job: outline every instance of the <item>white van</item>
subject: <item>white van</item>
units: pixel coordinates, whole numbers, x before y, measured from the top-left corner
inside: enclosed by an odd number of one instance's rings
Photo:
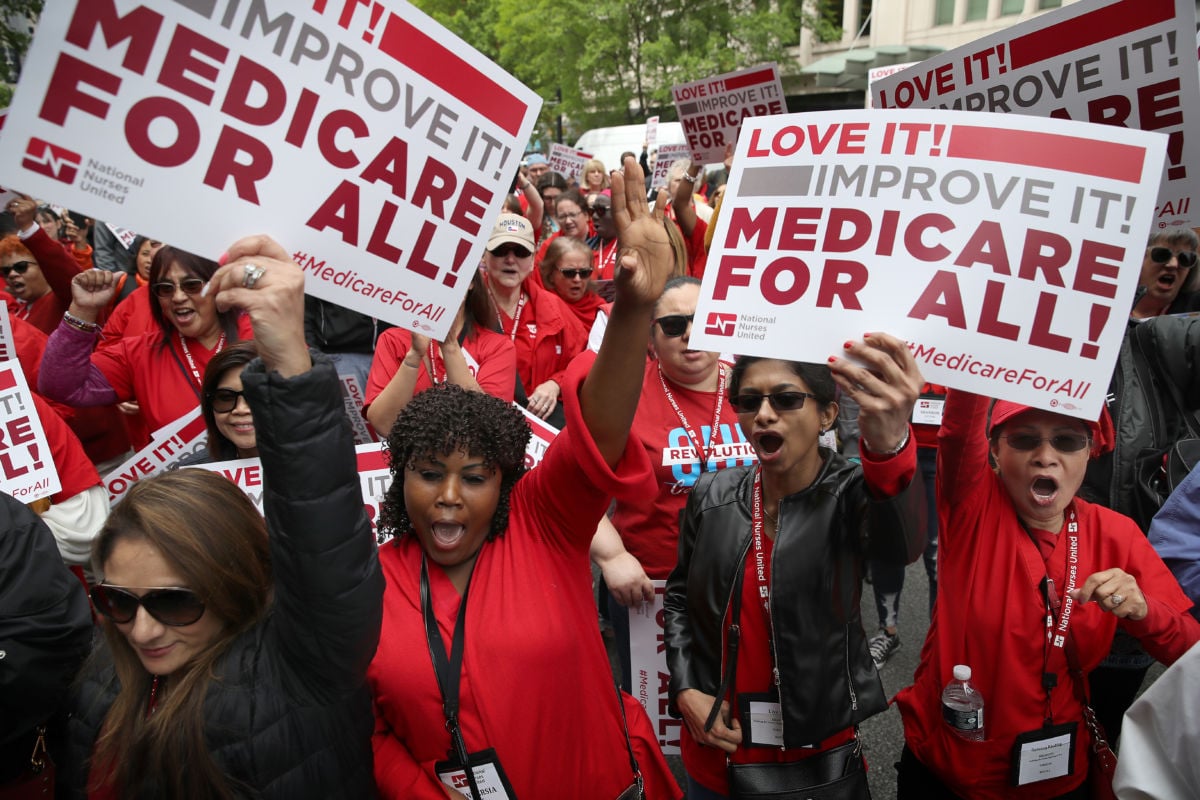
[[[574,146],[578,150],[588,152],[601,161],[607,170],[618,169],[621,154],[626,151],[632,152],[636,158],[640,156],[645,138],[646,127],[645,123],[592,129],[584,133]],[[681,123],[677,122],[660,122],[658,126],[656,144],[685,144],[686,140]]]

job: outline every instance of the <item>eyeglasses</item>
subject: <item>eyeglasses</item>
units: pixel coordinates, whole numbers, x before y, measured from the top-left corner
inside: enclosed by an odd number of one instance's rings
[[[577,212],[563,212],[558,214],[557,217],[558,221],[574,220],[582,216],[584,214],[581,211]]]
[[[610,210],[610,206],[600,205],[589,208],[591,216],[595,218],[604,218]]]
[[[172,281],[164,281],[153,284],[151,288],[155,295],[160,298],[169,298],[173,297],[177,289],[181,289],[186,295],[193,296],[199,294],[204,288],[206,281],[196,277],[190,277],[182,280],[178,284]]]
[[[1012,449],[1023,452],[1032,451],[1040,447],[1042,443],[1048,441],[1055,450],[1062,453],[1075,453],[1089,447],[1091,441],[1088,436],[1080,433],[1065,433],[1055,435],[1051,437],[1043,437],[1033,434],[1015,434],[1000,436],[1006,440]]]
[[[190,625],[198,621],[205,612],[205,605],[193,591],[183,588],[153,588],[138,596],[127,589],[106,584],[97,584],[91,590],[90,594],[96,610],[115,623],[123,624],[134,620],[139,606],[143,607],[151,617],[165,625],[179,627]]]
[[[498,258],[506,258],[510,253],[515,255],[518,258],[526,258],[531,255],[531,251],[523,246],[512,244],[507,244],[499,246],[495,249],[490,251],[492,255]]]
[[[768,401],[772,409],[777,412],[796,410],[802,409],[807,398],[817,399],[816,395],[804,392],[792,391],[785,391],[768,394],[744,394],[731,396],[729,400],[730,404],[737,413],[757,413],[760,409],[764,398]]]
[[[9,266],[0,267],[0,274],[6,279],[13,271],[23,276],[31,266],[36,266],[37,262],[25,260],[16,262]]]
[[[227,413],[231,412],[236,408],[239,398],[243,398],[247,395],[242,391],[237,391],[226,388],[219,388],[208,395],[210,405],[214,412],[221,413]]]
[[[594,271],[592,268],[581,268],[579,269],[560,269],[559,271],[565,278],[573,280],[577,278],[588,279]]]
[[[1198,258],[1196,251],[1186,250],[1175,252],[1166,247],[1154,247],[1150,249],[1150,257],[1153,262],[1160,264],[1165,264],[1169,262],[1174,255],[1180,268],[1184,269],[1188,269],[1196,265]]]
[[[658,324],[663,334],[670,338],[681,337],[686,331],[688,326],[694,319],[694,314],[688,315],[668,315],[655,319],[654,322]]]

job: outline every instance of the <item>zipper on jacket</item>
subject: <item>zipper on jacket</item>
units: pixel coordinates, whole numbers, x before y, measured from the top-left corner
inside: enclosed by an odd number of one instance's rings
[[[725,659],[728,649],[728,639],[722,642],[722,659],[719,683],[724,683],[727,669]],[[737,585],[736,576],[727,597],[722,619],[723,620],[729,617],[731,610],[733,595],[733,587]],[[737,563],[739,568],[744,570],[753,536],[747,541],[742,552],[739,557]],[[736,635],[740,641],[740,625],[730,625],[728,634]]]
[[[853,682],[853,678],[851,666],[850,641],[849,630],[844,637],[845,645],[845,660],[847,679],[852,711],[858,711],[857,695],[854,689]]]
[[[780,704],[780,716],[781,738],[786,742],[786,716],[783,712],[783,697],[780,671],[778,667],[779,651],[775,630],[774,615],[774,600],[768,604],[768,617],[771,642],[772,662],[772,669],[776,694]],[[782,501],[777,508],[777,521],[776,536],[770,559],[771,575],[769,587],[772,598],[775,594],[774,585],[775,569],[774,558],[778,545],[778,537],[783,528],[782,523]],[[786,744],[780,745],[781,752],[786,750]]]

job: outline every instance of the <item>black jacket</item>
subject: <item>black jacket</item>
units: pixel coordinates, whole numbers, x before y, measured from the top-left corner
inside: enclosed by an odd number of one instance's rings
[[[352,440],[334,370],[325,357],[315,354],[313,371],[288,379],[264,372],[261,360],[253,361],[241,376],[253,412],[265,483],[264,505],[269,533],[275,597],[263,621],[236,639],[218,664],[205,701],[205,733],[213,759],[227,776],[250,787],[254,798],[358,798],[375,796],[372,751],[373,714],[365,674],[379,639],[384,584],[373,535],[365,515]],[[57,755],[60,797],[84,798],[89,758],[103,718],[119,689],[110,658],[102,651],[92,659],[71,701],[75,712],[67,724],[66,751]],[[126,790],[123,798],[162,797],[150,775],[140,791]]]
[[[860,616],[861,580],[865,558],[912,564],[925,545],[925,499],[919,470],[899,496],[879,501],[870,498],[860,467],[822,447],[823,467],[811,487],[783,499],[771,565],[771,615],[776,638],[785,745],[791,747],[810,745],[886,709],[887,702],[868,650]],[[681,525],[678,563],[667,581],[665,600],[665,633],[672,709],[679,692],[690,687],[715,697],[722,681],[722,634],[736,576],[743,567],[752,542],[751,500],[756,467],[743,467],[702,474],[690,496]],[[765,643],[747,642],[745,646],[762,647]]]
[[[91,646],[93,629],[89,606],[82,584],[64,565],[53,536],[44,522],[29,508],[6,493],[0,492],[0,786],[28,767],[35,739],[35,727],[51,719]]]
[[[309,346],[326,353],[350,353],[373,354],[379,334],[394,325],[325,300],[305,295],[305,337]]]

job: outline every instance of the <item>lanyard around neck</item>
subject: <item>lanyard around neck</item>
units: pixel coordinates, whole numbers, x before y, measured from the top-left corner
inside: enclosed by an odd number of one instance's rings
[[[710,454],[714,448],[713,443],[716,437],[719,425],[726,385],[726,377],[724,369],[718,363],[718,384],[714,406],[714,413],[712,423],[707,441],[702,440],[689,422],[669,386],[660,362],[658,366],[658,370],[660,381],[664,394],[680,421],[699,460],[699,467],[701,472],[707,471],[707,464]]]

